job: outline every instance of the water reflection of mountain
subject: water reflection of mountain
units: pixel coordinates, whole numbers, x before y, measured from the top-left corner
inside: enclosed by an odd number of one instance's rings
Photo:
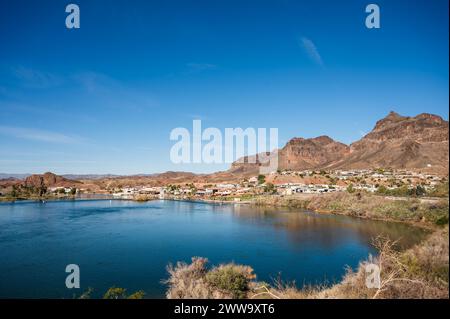
[[[332,249],[349,241],[357,241],[365,244],[370,243],[375,238],[380,235],[398,241],[398,248],[403,249],[408,248],[421,240],[427,234],[424,230],[401,223],[366,220],[347,216],[343,216],[328,214],[321,214],[308,211],[302,211],[268,207],[256,207],[244,205],[237,205],[232,208],[233,215],[239,218],[239,222],[247,222],[257,224],[261,226],[272,227],[287,233],[289,239],[293,242],[299,244],[303,244],[308,241],[313,241],[323,249]]]

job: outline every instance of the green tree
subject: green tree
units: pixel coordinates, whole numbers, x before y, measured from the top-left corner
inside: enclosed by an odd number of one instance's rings
[[[258,184],[263,184],[265,181],[265,176],[260,174],[259,176],[258,174]]]
[[[47,187],[44,185],[42,183],[38,190],[39,192],[39,196],[43,196],[47,191]]]
[[[16,197],[18,196],[18,190],[16,185],[13,185],[12,187],[11,196],[15,198]]]
[[[275,192],[275,188],[274,184],[270,183],[267,183],[264,187],[264,191],[267,193],[273,193]]]
[[[350,193],[354,193],[355,191],[353,184],[352,183],[348,185],[347,188],[347,192]]]
[[[415,188],[415,192],[416,196],[424,196],[426,193],[426,191],[424,187],[420,185],[419,185]]]

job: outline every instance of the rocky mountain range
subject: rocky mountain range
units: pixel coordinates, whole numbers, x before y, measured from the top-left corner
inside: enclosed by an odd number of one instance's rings
[[[423,113],[413,117],[402,116],[394,112],[390,112],[386,117],[378,121],[372,131],[359,140],[349,145],[338,142],[327,136],[306,139],[297,137],[290,140],[282,149],[278,150],[279,162],[279,169],[303,170],[310,169],[355,169],[374,168],[417,169],[442,174],[448,174],[449,156],[449,122],[436,115]],[[246,158],[232,164],[230,172],[238,172],[255,173],[264,162],[257,161],[253,164]]]
[[[402,116],[394,112],[390,112],[386,117],[378,121],[372,131],[359,140],[349,145],[338,142],[327,136],[321,136],[313,138],[294,137],[282,148],[278,150],[279,169],[302,170],[363,169],[370,168],[388,168],[417,170],[442,175],[448,175],[449,169],[449,122],[436,115],[423,113],[413,117]],[[159,186],[168,184],[193,183],[206,183],[228,181],[238,181],[245,177],[257,175],[260,167],[268,157],[276,155],[270,153],[263,157],[259,154],[247,157],[233,163],[229,170],[210,174],[196,174],[188,172],[167,172],[159,174],[126,176],[106,175],[80,175],[60,176],[50,173],[19,176],[3,176],[8,178],[0,179],[0,187],[9,187],[13,185],[53,187],[57,186],[72,187],[82,187],[86,189],[97,190],[118,187],[125,185],[144,185]]]

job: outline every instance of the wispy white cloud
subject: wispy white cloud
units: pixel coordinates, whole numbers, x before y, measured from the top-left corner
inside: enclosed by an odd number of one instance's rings
[[[188,72],[193,73],[199,73],[205,71],[217,69],[217,65],[208,63],[189,63],[186,65],[188,69]]]
[[[22,66],[12,68],[12,74],[20,81],[21,81],[23,86],[31,88],[48,88],[60,85],[63,81],[62,78],[54,74],[40,71],[35,69]]]
[[[50,161],[38,159],[31,159],[27,160],[21,159],[0,159],[0,162],[3,163],[37,163],[42,162],[54,164],[92,164],[97,163],[96,161],[88,160],[50,160]]]
[[[317,64],[323,67],[324,63],[322,58],[316,46],[313,41],[305,37],[301,37],[299,41],[300,46],[302,47],[305,52],[309,57],[309,58]]]
[[[141,88],[131,87],[120,81],[103,74],[89,71],[77,74],[71,78],[90,96],[91,100],[95,98],[96,105],[102,105],[111,108],[127,109],[137,111],[149,108],[159,107],[159,101],[151,94],[147,88]]]
[[[15,138],[24,139],[42,142],[53,143],[70,144],[79,143],[83,141],[83,139],[79,137],[71,136],[56,132],[28,128],[8,126],[4,126],[0,125],[0,134],[13,137]]]

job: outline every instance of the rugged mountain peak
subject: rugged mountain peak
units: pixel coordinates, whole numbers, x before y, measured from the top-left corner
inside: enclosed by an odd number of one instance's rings
[[[299,170],[316,168],[325,166],[332,162],[337,160],[349,152],[349,147],[346,145],[335,141],[326,135],[308,139],[300,138],[292,138],[279,152],[279,165],[281,169],[294,169]]]
[[[325,145],[336,142],[333,139],[326,135],[322,135],[311,139],[312,141],[321,145]]]
[[[425,121],[430,123],[441,124],[445,123],[446,121],[441,118],[440,116],[428,113],[422,113],[413,118],[420,121]]]
[[[388,116],[377,122],[375,128],[360,140],[351,144],[351,154],[332,166],[335,168],[365,168],[384,167],[433,170],[435,172],[444,173],[448,172],[448,139],[449,129],[448,122],[436,115],[425,113],[420,114],[414,117],[407,117],[391,112]]]
[[[314,169],[357,169],[383,167],[417,169],[425,169],[444,174],[448,173],[449,131],[449,123],[436,115],[425,113],[420,114],[414,117],[403,116],[395,112],[391,111],[387,116],[376,123],[375,128],[361,139],[348,146],[324,135],[313,138],[303,138],[299,137],[293,138],[279,151],[279,169],[291,169],[295,170]],[[237,172],[252,170],[256,170],[259,165],[234,162],[232,168]]]
[[[326,135],[322,135],[322,136],[315,137],[313,138],[309,138],[295,137],[288,141],[287,145],[286,146],[290,145],[307,144],[312,143],[318,145],[323,145],[321,146],[327,145],[331,143],[337,143],[337,142],[333,140],[333,139]]]
[[[81,182],[78,181],[70,180],[63,177],[50,172],[47,172],[43,174],[36,174],[29,176],[24,180],[23,184],[28,187],[39,187],[44,186],[48,187],[61,186],[70,186]]]
[[[391,111],[386,117],[376,122],[376,124],[374,130],[378,130],[386,128],[386,127],[399,122],[409,119],[409,117],[405,117],[393,111]]]

